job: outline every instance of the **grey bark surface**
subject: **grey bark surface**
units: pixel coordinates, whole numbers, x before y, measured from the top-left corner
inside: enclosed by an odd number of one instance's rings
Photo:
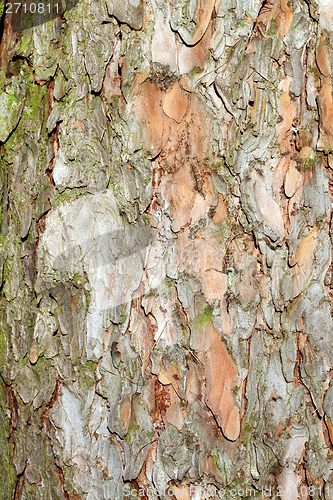
[[[181,500],[219,498],[333,499],[333,475],[332,210],[333,126],[333,3],[329,0],[83,0],[71,2],[61,1],[61,12],[48,21],[36,20],[20,29],[1,1],[0,88],[0,375],[0,500],[113,500],[135,498]]]

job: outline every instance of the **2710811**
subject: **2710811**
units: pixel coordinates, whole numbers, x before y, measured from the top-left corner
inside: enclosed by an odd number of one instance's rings
[[[12,2],[14,3],[6,3],[5,7],[6,11],[6,14],[17,14],[21,8],[23,13],[30,13],[32,14],[37,13],[41,14],[54,12],[58,14],[60,10],[58,3],[53,4],[49,3],[43,4],[45,3],[32,3],[34,2],[26,3],[18,3]]]

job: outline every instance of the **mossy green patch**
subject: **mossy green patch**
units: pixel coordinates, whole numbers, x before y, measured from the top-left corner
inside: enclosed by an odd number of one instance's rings
[[[214,452],[213,451],[211,455],[217,468],[223,473],[224,473],[223,469],[220,464],[219,462],[219,458],[217,454]]]
[[[298,303],[297,302],[293,302],[292,304],[287,307],[287,310],[288,314],[291,314],[295,312],[298,306]]]
[[[52,208],[56,208],[63,204],[72,202],[78,198],[87,194],[87,189],[85,188],[69,188],[61,191],[57,190],[55,195],[53,196],[51,201],[52,207]]]
[[[87,364],[87,369],[88,369],[90,373],[94,374],[96,367],[97,366],[96,363],[92,362],[93,361],[88,361]]]
[[[6,79],[6,75],[4,71],[1,71],[0,74],[0,89],[2,89]]]
[[[270,25],[267,34],[269,37],[273,37],[277,35],[277,25],[275,20],[273,19],[270,23]]]
[[[136,439],[136,433],[140,431],[140,427],[136,424],[137,423],[131,422],[128,428],[128,429],[127,433],[124,439],[127,441],[131,442]]]
[[[321,76],[320,72],[317,67],[318,66],[310,66],[309,69],[310,73],[316,78],[314,79],[320,80]]]
[[[197,317],[195,320],[195,325],[198,327],[202,327],[208,323],[211,322],[213,322],[213,315],[210,307],[207,305],[204,312],[198,316]]]
[[[5,365],[7,361],[7,359],[8,337],[7,332],[1,329],[0,334],[0,368],[1,372],[2,370]]]
[[[195,66],[190,70],[189,74],[190,78],[192,78],[199,74],[203,72],[203,68],[199,66]]]
[[[9,157],[13,154],[17,154],[17,152],[28,139],[28,145],[34,152],[34,143],[31,139],[35,134],[39,136],[41,131],[42,136],[47,137],[46,125],[47,115],[45,111],[46,107],[46,103],[47,87],[36,84],[33,80],[31,69],[28,64],[24,64],[20,70],[21,75],[24,77],[26,85],[26,90],[25,105],[20,120],[14,133],[10,135],[4,145],[5,149],[9,153]],[[44,144],[39,144],[40,148],[39,155],[45,156]]]
[[[89,388],[95,384],[95,375],[96,363],[92,362],[93,361],[88,361],[86,365],[87,366],[81,366],[79,370],[78,369],[79,377],[79,387],[81,388],[85,388],[83,387]]]
[[[315,155],[309,158],[304,161],[303,162],[303,167],[304,169],[308,169],[312,168],[315,163],[320,157],[319,155]]]

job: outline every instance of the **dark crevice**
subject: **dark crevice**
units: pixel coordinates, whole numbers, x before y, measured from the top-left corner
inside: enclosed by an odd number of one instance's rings
[[[59,374],[57,374],[57,378],[56,383],[51,399],[43,413],[41,419],[41,429],[43,437],[48,441],[50,445],[50,449],[52,449],[52,444],[51,440],[49,436],[49,432],[51,427],[51,424],[49,418],[49,412],[52,408],[59,395],[60,388],[60,384],[61,380]],[[52,452],[52,461],[54,465],[54,472],[59,475],[60,486],[64,496],[65,500],[70,500],[70,496],[65,488],[65,481],[63,472],[60,466],[55,462],[55,458]]]
[[[9,60],[7,71],[6,74],[6,78],[11,78],[14,74],[14,76],[18,76],[23,65],[27,62],[28,66],[32,67],[32,61],[27,58],[23,56],[19,55],[14,55],[10,62]]]
[[[252,30],[249,41],[250,42],[255,38],[265,38],[267,26],[262,22],[262,17],[269,12],[273,10],[274,6],[274,3],[270,0],[263,0],[263,1],[256,19],[254,24]]]
[[[51,137],[54,132],[60,124],[61,123],[63,122],[63,119],[60,118],[56,123],[53,129],[48,131],[48,137]]]
[[[150,157],[150,162],[153,162],[157,160],[160,156],[162,152],[161,150],[157,155],[151,158]]]
[[[70,497],[64,486],[65,482],[64,475],[62,469],[56,464],[55,463],[56,471],[59,475],[61,487],[64,497],[66,500],[70,500]]]
[[[16,131],[20,123],[24,108],[24,103],[23,101],[22,107],[17,123],[8,136],[5,142],[9,141],[11,138],[11,137]],[[0,47],[0,59],[1,57],[1,45]],[[1,145],[1,141],[0,143]]]
[[[7,171],[4,171],[3,185],[2,200],[2,215],[3,213],[1,228],[1,234],[5,237],[7,236],[8,232],[8,180],[8,176]]]
[[[322,409],[322,402],[317,406],[309,389],[302,379],[301,371],[301,367],[303,363],[302,355],[300,351],[299,337],[296,344],[297,348],[297,353],[295,366],[294,371],[294,375],[298,383],[303,387],[305,392],[308,396],[310,404],[312,408],[313,413],[319,421],[323,420],[323,415],[321,415],[320,408]]]
[[[29,235],[30,233],[29,232],[25,235],[27,236],[21,237],[21,242],[23,243],[27,241],[28,241]]]
[[[27,461],[26,460],[25,465],[23,471],[19,474],[17,476],[17,480],[14,491],[13,496],[13,500],[20,500],[22,496],[22,492],[25,481],[25,473],[27,465]]]
[[[98,91],[94,91],[96,90],[91,89],[91,95],[95,96],[96,97],[100,97],[102,92],[102,86],[101,89]]]

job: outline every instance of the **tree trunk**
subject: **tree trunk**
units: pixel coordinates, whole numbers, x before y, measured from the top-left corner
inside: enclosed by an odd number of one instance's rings
[[[1,194],[0,312],[1,324],[0,438],[0,500],[108,500],[134,498],[182,500],[243,497],[295,499],[333,499],[333,383],[331,229],[333,146],[333,2],[329,0],[173,0],[80,0],[23,4],[15,15],[2,0],[0,98]]]

